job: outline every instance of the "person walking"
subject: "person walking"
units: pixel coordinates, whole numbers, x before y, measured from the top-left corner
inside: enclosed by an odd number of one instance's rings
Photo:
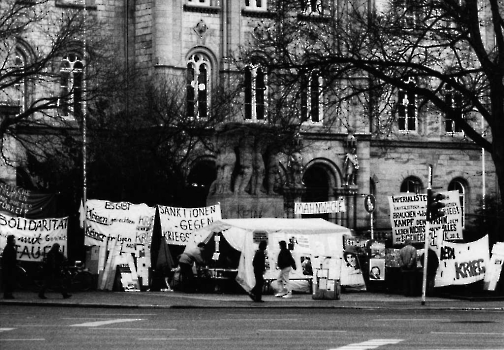
[[[62,252],[60,252],[60,244],[55,242],[47,254],[46,259],[44,266],[44,282],[38,294],[39,298],[44,299],[48,299],[45,295],[46,290],[51,286],[59,289],[64,299],[70,298],[72,296],[68,294],[63,279],[62,271],[66,263],[66,259]]]
[[[181,290],[185,292],[190,292],[195,289],[194,282],[194,276],[193,267],[194,263],[200,266],[205,266],[205,260],[203,256],[205,249],[205,244],[201,241],[197,246],[197,247],[183,252],[179,258],[179,262],[181,282]]]
[[[252,262],[254,271],[255,280],[256,282],[249,295],[255,302],[263,302],[262,297],[263,288],[264,284],[264,274],[266,270],[266,255],[265,253],[267,245],[267,241],[260,241],[258,249],[255,254]]]
[[[292,292],[289,285],[289,275],[292,267],[292,269],[296,270],[296,264],[292,256],[291,252],[287,249],[287,245],[285,241],[280,241],[279,244],[280,248],[280,252],[278,256],[277,262],[277,266],[280,270],[279,276],[277,281],[281,290],[275,295],[276,297],[291,298],[292,296]]]
[[[17,254],[15,246],[15,236],[10,234],[7,238],[7,242],[5,247],[3,251],[1,263],[2,269],[2,277],[4,292],[4,299],[14,299],[13,293],[15,281],[15,274],[17,263]]]
[[[405,246],[400,249],[399,253],[401,272],[403,284],[403,291],[405,296],[412,296],[416,293],[417,258],[417,252],[416,248],[412,245],[412,241],[408,238],[405,242]]]

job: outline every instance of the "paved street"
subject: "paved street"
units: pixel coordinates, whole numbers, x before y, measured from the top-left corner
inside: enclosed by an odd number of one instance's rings
[[[415,310],[350,308],[331,309],[291,308],[286,309],[270,308],[198,308],[184,309],[132,308],[114,309],[109,307],[95,306],[91,308],[71,308],[58,305],[24,305],[4,304],[0,310],[0,346],[1,350],[62,349],[69,350],[92,349],[175,349],[179,350],[212,349],[224,350],[287,349],[333,350],[398,349],[428,350],[451,349],[463,350],[476,349],[504,349],[504,312],[419,309]]]

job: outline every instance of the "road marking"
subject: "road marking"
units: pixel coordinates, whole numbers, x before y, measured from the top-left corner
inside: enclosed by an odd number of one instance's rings
[[[141,341],[165,341],[182,340],[186,341],[201,340],[229,340],[232,338],[224,337],[164,337],[162,338],[139,338],[136,340]]]
[[[504,335],[504,333],[494,332],[431,332],[431,334],[451,335]]]
[[[342,347],[334,348],[328,350],[361,350],[374,349],[384,345],[396,344],[404,340],[402,339],[372,339],[367,341],[359,343],[349,344]]]
[[[69,325],[72,327],[99,327],[103,325],[113,324],[116,323],[130,322],[139,321],[143,319],[115,319],[113,320],[102,321],[88,322],[79,324]]]
[[[218,319],[221,321],[233,321],[231,322],[240,321],[262,321],[260,322],[269,321],[274,321],[272,322],[279,321],[297,321],[300,319],[296,318],[284,318],[280,319],[264,318],[247,318],[239,319],[227,318]],[[210,322],[215,322],[215,320],[206,320]]]
[[[37,338],[25,339],[27,338],[17,339],[12,338],[10,339],[1,339],[0,337],[0,342],[10,341],[14,341],[18,342],[23,341],[45,341],[45,338]]]
[[[435,322],[448,322],[451,320],[449,319],[419,319],[413,318],[415,319],[374,319],[373,321],[386,321],[390,322],[397,321],[403,322],[401,321],[417,321],[424,322],[422,321]]]
[[[16,328],[0,328],[0,332],[13,330]]]
[[[309,333],[344,333],[348,331],[340,330],[315,330],[295,329],[258,329],[257,332],[289,332],[304,333],[308,332]]]

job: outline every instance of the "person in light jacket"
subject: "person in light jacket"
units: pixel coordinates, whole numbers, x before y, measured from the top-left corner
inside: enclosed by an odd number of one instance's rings
[[[279,244],[280,248],[280,252],[278,256],[277,263],[277,267],[281,271],[277,280],[280,288],[280,292],[275,295],[276,297],[291,298],[292,294],[289,283],[289,276],[291,269],[296,270],[296,264],[292,256],[291,252],[287,249],[287,245],[285,241],[280,241]]]

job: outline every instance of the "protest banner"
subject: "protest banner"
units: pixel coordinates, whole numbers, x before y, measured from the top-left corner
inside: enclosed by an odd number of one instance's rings
[[[425,233],[427,194],[404,194],[406,195],[389,196],[390,219],[392,230],[393,244],[399,244],[404,243],[406,239],[410,239],[415,243],[421,243],[425,242]],[[430,235],[429,239],[432,246],[436,246],[442,235],[443,240],[453,241],[462,240],[462,212],[460,206],[459,193],[455,191],[441,192],[447,198],[441,202],[445,204],[443,210],[445,215],[431,223],[430,228]]]
[[[335,201],[317,202],[295,202],[294,214],[301,214],[306,215],[310,214],[315,215],[315,214],[334,213],[346,212],[345,202],[343,198]]]
[[[220,204],[216,204],[208,207],[190,208],[186,208],[163,206],[158,206],[162,235],[168,244],[173,245],[185,245],[191,240],[192,232],[209,225],[215,221],[221,220],[221,211]]]
[[[439,266],[437,270],[435,281],[435,287],[439,287],[451,285],[466,285],[484,279],[489,261],[488,235],[476,241],[468,243],[461,243],[443,242],[439,248]]]
[[[55,204],[56,194],[44,194],[38,193],[15,186],[11,186],[4,183],[0,183],[0,211],[17,216],[33,218],[43,218],[52,216],[54,209],[51,204]]]
[[[62,218],[28,219],[0,214],[0,248],[6,246],[7,236],[14,234],[16,242],[17,259],[20,261],[28,261],[33,262],[42,261],[45,255],[50,249],[54,243],[59,243],[62,251],[66,256],[67,248],[68,217]]]
[[[495,290],[500,278],[503,264],[504,264],[504,242],[498,242],[494,244],[491,252],[491,256],[490,261],[488,265],[484,280],[484,290],[493,291]]]
[[[101,200],[87,200],[85,213],[86,217],[85,240],[84,245],[106,247],[109,251],[113,245],[111,243],[115,240],[119,241],[122,245],[121,252],[136,253],[138,244],[149,244],[152,234],[154,224],[155,208],[149,206],[145,204],[134,204],[127,202],[113,202]],[[81,218],[83,214],[84,207],[81,209]]]

